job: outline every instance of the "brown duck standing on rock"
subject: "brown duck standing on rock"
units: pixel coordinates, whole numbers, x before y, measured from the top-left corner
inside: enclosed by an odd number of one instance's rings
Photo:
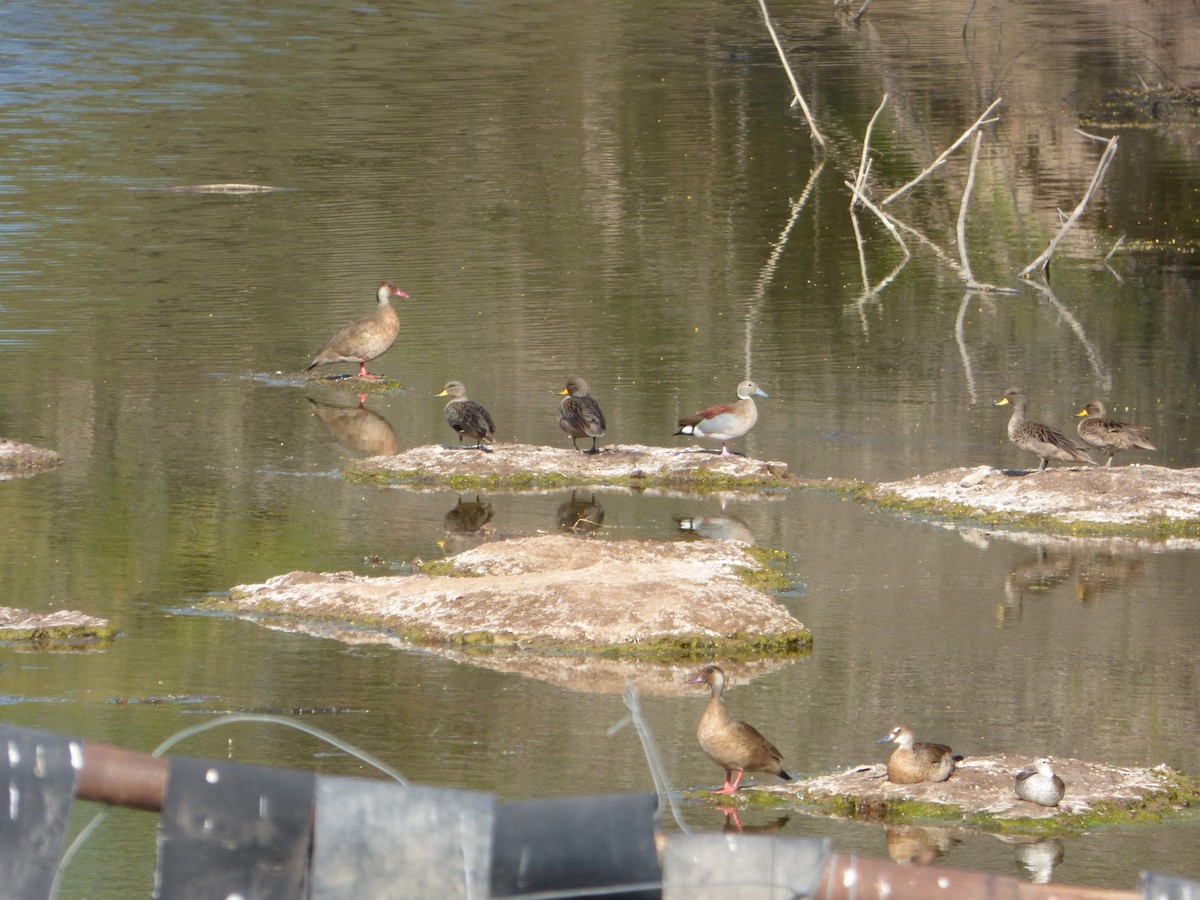
[[[1039,473],[1043,472],[1051,458],[1065,461],[1096,464],[1087,452],[1087,448],[1074,442],[1061,432],[1047,425],[1028,421],[1026,417],[1027,399],[1020,389],[1012,388],[1007,391],[1001,399],[996,402],[996,406],[1013,405],[1013,413],[1008,425],[1008,436],[1010,441],[1019,448],[1040,457]]]
[[[401,290],[392,282],[380,283],[377,293],[377,308],[372,316],[355,320],[342,328],[318,350],[312,362],[307,368],[311,370],[317,366],[335,363],[357,363],[359,367],[358,378],[370,381],[381,381],[379,377],[368,372],[365,364],[379,357],[391,347],[397,337],[400,325],[398,316],[390,302],[393,297],[408,298],[407,294]]]
[[[1120,422],[1107,417],[1104,405],[1099,401],[1091,401],[1075,416],[1084,418],[1078,425],[1077,430],[1080,437],[1087,443],[1095,447],[1108,456],[1105,466],[1111,466],[1115,453],[1129,449],[1142,449],[1152,451],[1158,449],[1148,440],[1143,427]]]
[[[596,439],[606,433],[606,423],[604,415],[597,401],[591,396],[587,383],[581,377],[573,376],[567,380],[565,388],[559,393],[565,397],[560,405],[558,422],[562,430],[572,437],[573,448],[577,450],[577,438],[591,437],[593,442],[591,449],[583,451],[588,454],[595,454],[599,452],[596,445]]]
[[[890,782],[900,784],[910,784],[945,781],[949,778],[956,764],[963,757],[953,755],[950,747],[940,744],[914,741],[913,731],[903,725],[897,725],[883,738],[878,739],[876,743],[897,743],[897,747],[893,752],[887,764],[887,777]]]
[[[685,684],[708,684],[712,693],[696,732],[702,751],[725,771],[725,784],[713,793],[731,795],[737,791],[745,772],[767,772],[788,781],[793,779],[782,767],[782,754],[763,735],[750,725],[732,718],[723,703],[722,696],[726,681],[724,672],[717,665],[708,665],[686,680]],[[738,775],[733,779],[734,770]]]

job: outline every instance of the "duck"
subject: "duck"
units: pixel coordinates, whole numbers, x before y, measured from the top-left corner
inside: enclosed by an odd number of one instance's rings
[[[743,380],[736,387],[736,403],[717,405],[678,420],[678,430],[674,435],[686,435],[720,441],[722,446],[720,456],[734,455],[728,450],[728,443],[747,434],[756,424],[758,413],[753,397],[768,398],[768,394],[761,390],[753,380]]]
[[[318,350],[307,371],[321,365],[336,363],[359,363],[358,378],[368,381],[381,381],[380,377],[367,372],[366,364],[382,355],[392,346],[399,332],[399,318],[391,303],[392,298],[408,298],[408,294],[398,288],[395,282],[380,283],[377,292],[377,306],[374,315],[355,320],[342,328]]]
[[[953,755],[950,747],[940,744],[914,741],[914,733],[905,725],[896,725],[889,733],[875,742],[880,743],[894,743],[898,745],[889,759],[887,765],[887,777],[890,782],[898,784],[913,784],[925,782],[940,782],[948,779],[961,757]]]
[[[1019,448],[1040,457],[1039,473],[1044,472],[1049,459],[1095,464],[1095,460],[1088,455],[1087,448],[1074,442],[1061,432],[1048,425],[1028,421],[1026,417],[1027,399],[1019,388],[1011,388],[996,402],[996,406],[1013,405],[1013,413],[1008,425],[1009,440]]]
[[[578,450],[576,439],[590,437],[593,441],[591,449],[583,452],[590,454],[598,453],[596,439],[605,434],[606,424],[604,415],[599,404],[590,394],[589,387],[585,380],[577,376],[570,376],[565,387],[559,394],[564,396],[559,409],[558,422],[561,429],[571,437],[574,450]]]
[[[436,397],[451,397],[445,408],[445,416],[448,424],[458,435],[461,447],[464,434],[477,442],[474,448],[487,452],[491,452],[484,444],[494,442],[495,427],[493,421],[485,407],[467,397],[465,387],[461,381],[453,380],[446,383],[443,389]]]
[[[794,779],[782,768],[782,756],[779,750],[751,725],[731,718],[722,698],[727,678],[722,669],[715,665],[707,665],[686,680],[685,684],[707,684],[710,688],[710,698],[698,726],[697,737],[703,752],[726,772],[724,785],[713,794],[731,795],[737,791],[745,772],[766,772],[790,782]]]
[[[1047,807],[1054,807],[1061,801],[1065,792],[1065,785],[1062,779],[1053,772],[1050,759],[1045,756],[1036,760],[1033,765],[1018,772],[1015,776],[1015,793],[1022,799]]]
[[[1090,401],[1083,409],[1076,413],[1076,417],[1087,417],[1078,423],[1077,432],[1086,443],[1095,447],[1107,456],[1106,466],[1111,466],[1116,453],[1128,449],[1142,449],[1150,451],[1158,450],[1147,438],[1144,427],[1120,422],[1106,417],[1105,407],[1101,401]]]

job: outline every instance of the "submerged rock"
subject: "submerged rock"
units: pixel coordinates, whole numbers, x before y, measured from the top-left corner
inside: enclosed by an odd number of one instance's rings
[[[0,437],[0,480],[4,480],[32,475],[58,465],[61,461],[61,457],[53,451],[33,445]]]
[[[354,480],[377,480],[395,484],[449,485],[459,489],[504,488],[517,489],[550,488],[574,485],[622,485],[728,489],[786,488],[792,484],[786,463],[733,455],[727,456],[697,447],[664,448],[639,445],[610,445],[591,455],[565,448],[498,443],[489,452],[436,445],[421,446],[394,456],[372,458],[350,462],[344,473]]]
[[[778,602],[749,582],[773,571],[743,547],[715,542],[613,542],[553,535],[491,542],[424,568],[422,575],[369,577],[348,573],[292,572],[262,584],[236,586],[222,604],[247,617],[266,617],[275,628],[318,622],[330,637],[329,622],[352,622],[360,632],[364,625],[414,644],[579,653],[616,652],[621,654],[666,657],[714,652],[745,655],[803,651],[811,642],[811,633]]]

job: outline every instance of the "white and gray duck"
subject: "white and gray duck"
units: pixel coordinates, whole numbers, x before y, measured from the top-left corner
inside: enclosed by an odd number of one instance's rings
[[[1036,760],[1033,765],[1022,770],[1015,775],[1015,792],[1021,799],[1048,807],[1057,806],[1065,794],[1065,785],[1062,779],[1053,772],[1050,759],[1044,757]]]
[[[728,443],[746,435],[757,423],[758,413],[753,397],[767,398],[768,394],[761,390],[753,380],[743,380],[736,387],[736,403],[717,405],[678,420],[676,435],[686,435],[719,441],[722,445],[721,456],[733,455],[728,449]]]

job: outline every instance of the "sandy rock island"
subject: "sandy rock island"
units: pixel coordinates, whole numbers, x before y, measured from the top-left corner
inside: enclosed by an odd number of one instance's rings
[[[615,653],[666,657],[716,651],[746,655],[804,651],[811,643],[811,634],[783,605],[751,583],[775,571],[741,546],[717,542],[608,541],[552,535],[490,542],[409,575],[370,577],[348,573],[291,572],[261,584],[234,586],[228,599],[211,603],[245,617],[268,620],[274,628],[295,621],[298,631],[313,620],[346,621],[395,634],[416,645],[518,648],[524,651]]]
[[[841,817],[893,823],[939,823],[990,831],[1046,833],[1080,831],[1104,825],[1115,826],[1155,820],[1183,811],[1200,799],[1200,782],[1164,767],[1130,768],[1064,757],[1052,759],[1053,769],[1066,782],[1066,794],[1057,807],[1043,807],[1015,796],[1014,774],[1034,762],[1032,758],[999,754],[962,759],[947,782],[904,785],[887,781],[885,763],[858,766],[839,772],[816,776],[789,784],[756,787],[776,800],[781,797],[803,803],[808,811]]]
[[[1200,537],[1200,469],[1172,469],[1158,466],[1132,465],[1105,467],[1051,467],[1042,473],[997,469],[990,467],[958,468],[874,486],[863,495],[865,499],[890,507],[958,518],[989,519],[1001,516],[1001,525],[1034,526],[1073,533],[1135,533],[1153,537]]]
[[[734,455],[724,456],[697,446],[655,447],[640,445],[608,445],[595,455],[547,446],[499,443],[489,452],[436,445],[418,447],[397,455],[373,457],[349,462],[344,475],[353,480],[419,485],[444,484],[460,489],[533,489],[580,485],[624,485],[705,488],[783,488],[791,485],[787,464]]]

